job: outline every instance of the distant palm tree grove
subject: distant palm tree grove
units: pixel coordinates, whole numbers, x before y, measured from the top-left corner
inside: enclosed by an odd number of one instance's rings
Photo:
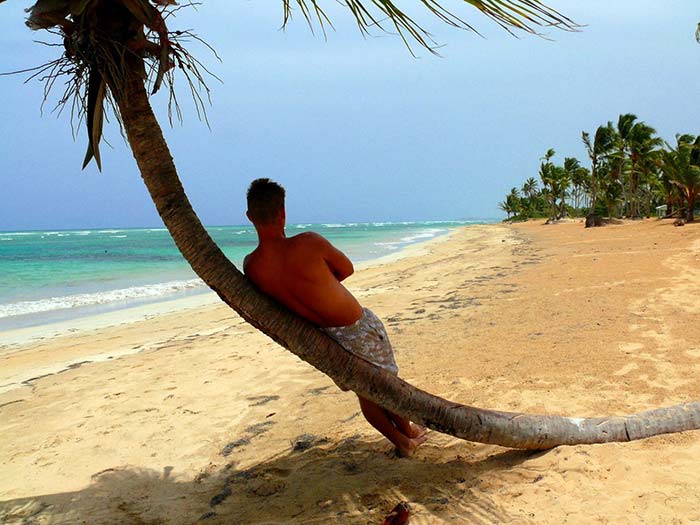
[[[599,225],[614,219],[647,217],[658,214],[664,217],[675,217],[690,222],[694,220],[696,198],[700,192],[700,135],[677,134],[675,145],[670,145],[657,136],[656,130],[632,114],[619,115],[616,125],[612,122],[599,126],[593,135],[582,131],[582,139],[589,157],[585,167],[577,158],[566,157],[561,165],[554,162],[555,151],[550,149],[542,156],[538,177],[529,177],[520,188],[513,187],[499,207],[507,213],[507,220],[525,220],[531,218],[546,218],[551,222],[568,217],[586,217],[586,226]]]

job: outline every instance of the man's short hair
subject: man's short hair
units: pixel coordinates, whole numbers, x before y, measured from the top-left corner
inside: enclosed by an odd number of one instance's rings
[[[280,210],[284,209],[285,191],[282,186],[268,178],[260,178],[253,181],[250,185],[247,192],[247,204],[249,217],[255,223],[264,224],[268,224],[274,221],[277,217]]]

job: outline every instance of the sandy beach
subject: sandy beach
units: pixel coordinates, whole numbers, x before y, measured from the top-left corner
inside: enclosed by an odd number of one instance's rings
[[[67,333],[59,328],[0,334],[0,520],[8,524],[262,524],[285,523],[378,525],[398,501],[408,501],[413,511],[410,524],[539,523],[700,523],[699,432],[693,431],[630,443],[565,447],[543,452],[524,452],[459,440],[434,432],[412,459],[397,459],[390,444],[364,422],[354,394],[340,392],[331,380],[247,325],[233,312],[209,298],[197,302],[119,314]],[[700,225],[675,228],[670,221],[645,220],[585,230],[580,222],[544,226],[541,222],[463,227],[447,236],[359,269],[347,282],[349,289],[385,321],[403,378],[421,388],[465,404],[510,411],[577,416],[619,415],[700,399]]]

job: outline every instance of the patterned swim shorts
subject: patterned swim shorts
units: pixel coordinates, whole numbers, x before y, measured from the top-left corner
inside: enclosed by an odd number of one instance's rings
[[[349,326],[321,328],[321,329],[348,351],[361,357],[394,374],[398,374],[398,368],[393,354],[393,350],[383,323],[369,308],[363,308],[363,314],[359,320]]]

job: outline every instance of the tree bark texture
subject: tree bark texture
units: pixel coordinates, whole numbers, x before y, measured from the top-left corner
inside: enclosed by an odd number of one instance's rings
[[[474,408],[446,400],[419,389],[363,359],[348,352],[311,324],[297,317],[257,290],[226,257],[210,237],[192,208],[177,175],[175,166],[159,125],[151,109],[142,78],[134,72],[115,96],[129,142],[143,179],[161,217],[182,254],[202,280],[249,323],[340,384],[392,411],[435,430],[467,440],[523,449],[546,449],[561,445],[635,440],[659,434],[700,428],[700,402],[655,410],[631,416],[583,419],[553,416],[527,415]]]

